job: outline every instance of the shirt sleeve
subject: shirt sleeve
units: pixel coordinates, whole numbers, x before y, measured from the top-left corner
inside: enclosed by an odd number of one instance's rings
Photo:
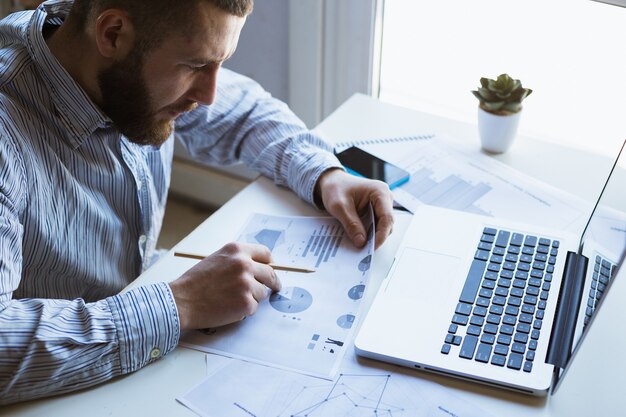
[[[26,201],[25,171],[16,150],[7,139],[0,136],[0,232],[0,405],[68,392],[98,384],[115,376],[134,371],[174,349],[179,339],[179,321],[174,300],[168,285],[164,283],[138,288],[132,291],[88,304],[81,299],[68,300],[46,299],[13,299],[13,292],[19,287],[22,277],[22,242],[23,228],[19,215]]]
[[[341,165],[331,151],[331,147],[320,137],[310,132],[299,118],[282,102],[274,98],[257,83],[250,79],[234,72],[223,68],[219,74],[216,101],[210,106],[202,106],[180,117],[176,122],[176,135],[190,154],[199,162],[226,164],[242,161],[251,168],[272,179],[276,184],[288,186],[303,199],[312,203],[315,184],[322,173],[327,170]]]

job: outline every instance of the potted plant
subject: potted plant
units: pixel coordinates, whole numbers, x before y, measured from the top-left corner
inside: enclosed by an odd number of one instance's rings
[[[491,153],[501,153],[506,151],[511,145],[516,134],[522,107],[522,102],[533,90],[522,87],[520,80],[514,79],[505,73],[498,76],[496,80],[482,77],[480,81],[481,87],[471,92],[479,99],[478,120],[479,132],[483,149]]]

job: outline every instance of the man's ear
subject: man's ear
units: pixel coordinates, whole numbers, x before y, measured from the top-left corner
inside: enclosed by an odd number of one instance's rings
[[[117,9],[107,9],[100,14],[96,20],[95,31],[95,41],[100,54],[105,58],[115,60],[123,59],[132,50],[135,38],[135,30],[129,15],[125,11]]]

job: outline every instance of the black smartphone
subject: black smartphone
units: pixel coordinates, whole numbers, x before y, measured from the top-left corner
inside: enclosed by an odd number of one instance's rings
[[[388,183],[390,190],[408,181],[410,176],[409,172],[397,166],[383,160],[357,147],[352,146],[339,153],[335,154],[339,160],[349,173],[359,176],[383,181]]]

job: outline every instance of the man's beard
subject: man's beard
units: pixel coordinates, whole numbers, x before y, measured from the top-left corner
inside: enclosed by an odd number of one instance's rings
[[[135,49],[122,61],[115,63],[109,68],[98,73],[98,81],[102,97],[101,107],[105,114],[110,118],[121,133],[134,143],[142,145],[152,145],[159,146],[169,138],[173,129],[173,121],[157,120],[155,116],[155,111],[152,107],[148,88],[142,76],[143,63],[142,59],[143,55]]]

